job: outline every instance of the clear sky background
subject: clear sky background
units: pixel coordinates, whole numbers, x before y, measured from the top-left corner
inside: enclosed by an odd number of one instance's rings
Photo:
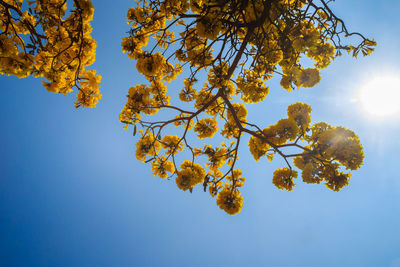
[[[174,182],[153,177],[150,166],[137,161],[134,155],[137,138],[123,128],[117,117],[124,104],[129,87],[145,81],[136,71],[134,62],[121,52],[121,37],[127,36],[126,11],[135,1],[116,1],[94,0],[95,16],[93,23],[93,37],[98,41],[97,58],[93,68],[103,76],[102,87],[103,98],[95,109],[74,109],[74,95],[64,96],[48,92],[42,87],[40,79],[21,79],[0,76],[0,266],[381,266],[400,267],[400,177],[399,173],[400,125],[399,115],[378,119],[365,113],[357,100],[358,89],[375,75],[386,73],[400,76],[400,2],[396,0],[371,1],[361,0],[338,0],[331,6],[353,31],[358,31],[378,41],[377,51],[367,58],[354,59],[350,56],[343,56],[321,72],[322,80],[316,87],[288,93],[281,89],[277,82],[272,83],[268,101],[249,107],[250,118],[266,126],[285,116],[287,105],[303,100],[313,107],[312,122],[322,121],[351,128],[359,135],[365,151],[365,165],[359,170],[354,172],[349,185],[338,193],[328,190],[325,186],[304,184],[299,178],[293,192],[280,191],[272,185],[273,169],[284,166],[278,158],[269,164],[266,160],[254,161],[244,143],[240,150],[241,155],[239,163],[247,179],[243,192],[245,206],[239,215],[231,216],[218,208],[215,200],[197,187],[192,194],[179,190]]]

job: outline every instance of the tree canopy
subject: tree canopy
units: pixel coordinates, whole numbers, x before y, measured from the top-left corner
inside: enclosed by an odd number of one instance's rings
[[[92,29],[90,23],[93,17],[94,9],[91,1],[84,0],[68,1],[73,2],[73,6],[68,10],[67,1],[61,0],[26,1],[20,0],[0,0],[0,73],[24,78],[31,75],[35,77],[44,77],[43,85],[48,91],[65,94],[72,92],[75,87],[78,91],[75,106],[94,107],[101,98],[99,86],[102,77],[93,70],[86,70],[86,67],[94,63],[95,59],[96,41],[90,36]]]
[[[137,1],[127,13],[130,34],[122,39],[122,52],[136,62],[137,71],[145,77],[148,83],[135,85],[129,89],[126,103],[120,114],[120,121],[133,130],[134,135],[140,135],[136,147],[136,159],[150,164],[154,175],[163,178],[174,178],[179,189],[192,192],[196,185],[216,197],[217,205],[231,216],[241,211],[244,202],[240,192],[246,180],[241,169],[237,168],[239,145],[246,143],[254,159],[271,161],[276,157],[283,158],[285,165],[273,172],[272,181],[277,188],[292,191],[297,177],[310,184],[323,184],[331,190],[338,191],[349,183],[351,171],[361,167],[364,156],[362,146],[356,134],[347,128],[332,126],[324,122],[311,123],[311,108],[308,104],[299,102],[288,106],[286,118],[262,126],[247,120],[247,106],[255,103],[266,102],[272,77],[279,77],[281,87],[288,91],[314,87],[321,79],[319,70],[327,67],[337,57],[345,53],[369,55],[377,43],[359,33],[349,31],[343,21],[335,15],[325,0],[198,0],[184,1],[170,0],[158,1]],[[77,88],[76,107],[94,107],[101,97],[99,86],[101,76],[86,68],[94,62],[96,43],[90,35],[94,9],[90,0],[38,0],[34,1],[0,0],[0,73],[23,78],[29,76],[44,77],[43,86],[51,92],[66,94]],[[167,84],[180,75],[182,84],[180,89]]]

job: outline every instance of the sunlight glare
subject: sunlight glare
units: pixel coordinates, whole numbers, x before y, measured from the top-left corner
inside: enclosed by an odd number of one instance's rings
[[[368,81],[361,87],[359,99],[363,108],[368,114],[373,115],[378,117],[382,117],[397,114],[400,110],[400,105],[399,101],[400,97],[400,77],[396,76],[377,76]]]

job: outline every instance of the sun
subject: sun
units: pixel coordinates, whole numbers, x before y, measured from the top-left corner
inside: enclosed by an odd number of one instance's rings
[[[359,100],[364,110],[369,114],[378,117],[386,117],[394,115],[400,112],[400,76],[391,75],[385,76],[379,76],[373,77],[360,87]]]

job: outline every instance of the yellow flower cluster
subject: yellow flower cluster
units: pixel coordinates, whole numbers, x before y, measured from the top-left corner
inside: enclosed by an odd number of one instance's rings
[[[141,161],[143,162],[145,161],[147,156],[156,156],[161,147],[160,142],[157,140],[155,135],[149,132],[146,132],[140,139],[137,143],[136,146],[136,158]]]
[[[208,163],[206,163],[206,165],[210,170],[215,171],[221,168],[226,161],[228,157],[227,156],[227,150],[225,146],[220,147],[219,149],[218,147],[214,148],[210,145],[205,145],[203,154],[208,156]]]
[[[144,55],[138,58],[136,67],[139,72],[144,75],[150,77],[159,77],[163,75],[163,72],[165,68],[166,61],[164,57],[163,57],[161,53],[157,52],[158,53],[152,54]]]
[[[364,156],[362,146],[357,135],[352,131],[348,129],[341,127],[334,127],[336,128],[329,129],[325,131],[320,135],[318,139],[318,143],[322,152],[324,156],[328,158],[332,158],[340,162],[344,166],[348,169],[352,170],[356,170],[362,165]]]
[[[178,60],[182,62],[190,62],[190,64],[199,68],[202,68],[210,66],[213,60],[212,51],[208,45],[207,47],[207,40],[199,36],[197,31],[194,27],[184,32],[180,33],[180,35],[183,40],[181,42],[182,48],[175,51],[175,55]]]
[[[321,134],[327,130],[333,128],[332,126],[324,122],[318,122],[320,123],[315,123],[311,128],[311,134],[309,134],[304,138],[310,143],[316,143],[318,140]]]
[[[289,119],[293,119],[299,127],[300,127],[304,130],[306,130],[311,122],[311,118],[310,114],[312,110],[312,108],[308,105],[304,103],[298,102],[298,103],[288,106],[287,111],[287,115]]]
[[[298,87],[310,88],[315,86],[320,80],[320,75],[318,69],[307,68],[309,69],[300,70],[298,77],[296,77],[297,79],[295,82]]]
[[[251,136],[249,140],[248,146],[251,153],[255,160],[258,161],[262,156],[266,155],[270,148],[270,146],[265,142],[259,138],[254,136]]]
[[[239,128],[237,125],[237,123],[233,114],[230,110],[227,113],[227,120],[229,120],[225,123],[223,131],[221,133],[225,138],[236,137],[240,136],[239,135]],[[233,103],[232,105],[234,109],[234,113],[236,116],[240,123],[244,123],[248,120],[246,120],[247,114],[247,110],[244,104],[240,103]]]
[[[196,29],[200,37],[206,38],[211,40],[215,40],[220,32],[222,28],[222,24],[218,17],[214,16],[203,16],[196,24]]]
[[[270,142],[276,145],[280,145],[284,144],[288,141],[292,141],[296,138],[299,131],[299,128],[296,123],[293,119],[280,119],[275,125],[271,125],[263,130],[263,134],[269,142]]]
[[[327,181],[325,185],[330,189],[337,192],[338,191],[349,184],[348,180],[350,179],[351,175],[350,173],[336,172],[331,172],[327,174],[325,174],[326,180]]]
[[[342,127],[333,127],[323,122],[315,124],[311,127],[311,133],[305,136],[305,139],[311,144],[305,148],[313,152],[305,156],[296,156],[293,161],[294,165],[302,171],[302,177],[304,182],[309,183],[320,183],[324,180],[327,187],[332,190],[337,191],[347,185],[351,175],[350,173],[345,173],[339,170],[342,166],[347,169],[354,170],[358,169],[362,164],[364,155],[359,139],[352,131]]]
[[[127,15],[127,23],[133,27],[137,28],[138,25],[142,24],[146,24],[146,32],[154,32],[160,29],[166,28],[166,21],[167,17],[160,14],[151,8],[148,3],[144,3],[144,5],[138,5],[134,8],[129,8]]]
[[[301,23],[297,25],[297,27],[293,29],[292,33],[291,33],[293,37],[293,42],[292,44],[295,49],[301,52],[305,52],[308,48],[313,47],[314,47],[319,44],[320,40],[320,32],[315,28],[314,23],[310,22],[309,23],[301,22]]]
[[[186,160],[181,164],[180,169],[181,169],[178,173],[176,180],[177,187],[184,191],[191,189],[196,185],[202,183],[203,183],[205,176],[205,172],[201,165],[193,163],[194,162]]]
[[[165,135],[161,141],[161,142],[163,149],[167,149],[167,154],[176,154],[181,151],[183,150],[184,145],[181,139],[177,135],[171,136],[173,135]]]
[[[222,188],[223,183],[221,182],[223,181],[218,181],[220,182],[211,183],[209,186],[209,192],[212,197],[215,197]]]
[[[158,79],[162,78],[164,81],[169,82],[172,80],[176,79],[177,75],[179,75],[182,71],[181,65],[178,64],[174,66],[170,63],[168,63],[161,53],[158,52],[153,54],[143,54],[139,56],[138,55],[136,67],[139,72],[145,76],[149,80]]]
[[[170,20],[181,14],[182,14],[188,11],[189,7],[189,5],[188,1],[174,0],[166,0],[161,3],[161,12],[167,15],[167,19]]]
[[[242,94],[241,98],[244,102],[249,103],[257,103],[263,101],[269,92],[269,87],[266,86],[260,76],[257,75],[257,73],[251,70],[245,70],[244,75],[237,78],[237,83],[238,89]]]
[[[282,78],[280,83],[283,88],[289,91],[292,89],[292,83],[293,83],[298,87],[310,88],[315,86],[320,80],[320,74],[318,70],[319,69],[306,68],[308,69],[300,69],[295,67],[285,70],[284,73],[285,73]]]
[[[69,16],[65,17],[67,6],[67,1],[61,0],[44,1],[34,0],[27,2],[27,6],[23,6],[21,1],[6,1],[0,4],[0,26],[2,33],[0,37],[0,74],[14,75],[21,78],[31,75],[35,77],[43,77],[48,81],[43,81],[43,85],[48,91],[65,94],[72,92],[74,86],[79,90],[76,98],[75,107],[94,107],[101,98],[100,87],[101,75],[96,75],[96,71],[89,71],[84,69],[95,61],[96,42],[90,35],[92,30],[90,22],[93,18],[94,9],[90,0],[81,0],[73,1],[73,7]],[[10,6],[14,7],[17,12],[11,12]]]
[[[154,175],[155,176],[159,176],[159,177],[164,179],[168,177],[169,176],[168,173],[170,173],[170,174],[174,172],[174,164],[170,161],[168,160],[164,157],[157,157],[156,160],[151,163],[152,167],[152,171]]]
[[[80,82],[81,87],[77,95],[77,99],[76,106],[95,107],[98,102],[101,98],[102,96],[100,93],[100,87],[99,85],[102,78],[100,75],[96,75],[96,71],[95,70],[91,70],[89,71],[84,71],[81,78],[81,84]]]
[[[205,113],[212,116],[216,116],[216,115],[221,113],[223,109],[223,107],[220,99],[217,99],[211,103],[210,104],[211,100],[216,96],[214,94],[204,88],[197,93],[197,94],[194,107],[197,109],[201,109],[204,107],[208,105],[209,106],[205,109]]]
[[[194,81],[186,78],[184,80],[184,87],[181,91],[179,95],[180,100],[185,102],[189,102],[193,101],[196,97],[196,91],[193,87],[193,85]]]
[[[228,73],[229,65],[225,62],[223,62],[212,68],[211,69],[208,74],[208,79],[209,83],[212,87],[219,88],[232,87],[232,85],[231,81],[226,78],[226,77]]]
[[[130,88],[128,96],[128,100],[120,114],[119,118],[121,122],[131,124],[136,124],[141,118],[141,113],[148,115],[152,115],[157,113],[162,106],[169,105],[169,101],[170,97],[166,95],[167,91],[167,87],[158,79],[154,79],[149,87],[141,84]]]
[[[288,191],[292,191],[295,185],[293,181],[293,178],[297,178],[297,172],[288,168],[280,168],[276,170],[275,170],[273,174],[273,184],[278,188],[282,190],[284,189]]]
[[[310,144],[304,147],[304,155],[300,154],[292,160],[294,165],[302,171],[302,178],[304,182],[312,184],[318,184],[324,181],[326,186],[330,189],[337,191],[347,185],[351,175],[350,173],[344,173],[339,170],[342,166],[351,170],[356,170],[362,165],[364,154],[358,137],[351,131],[342,127],[333,127],[323,122],[317,123],[310,127],[311,116],[310,118],[311,107],[303,103],[299,102],[289,106],[287,111],[288,119],[281,120],[262,131],[263,138],[252,136],[249,141],[248,145],[251,153],[257,162],[265,154],[270,160],[273,157],[267,152],[275,150],[270,146],[284,145],[287,141],[293,141],[297,136]],[[292,190],[294,185],[292,177],[297,177],[297,172],[287,168],[276,170],[273,177],[273,183],[280,189]]]
[[[226,212],[231,215],[233,215],[240,212],[243,206],[243,196],[241,196],[240,191],[236,190],[232,190],[229,185],[225,185],[221,192],[218,193],[217,198],[217,205]]]
[[[122,38],[121,47],[122,45],[122,52],[125,53],[125,51],[130,59],[135,59],[137,60],[142,54],[143,53],[141,49],[142,47],[147,46],[149,39],[148,35],[139,33],[134,37],[128,37]]]
[[[242,173],[242,170],[238,169],[234,169],[232,172],[232,175],[228,175],[226,178],[229,183],[230,185],[231,183],[232,188],[241,187],[243,187],[246,180],[246,178],[245,177],[241,177]]]
[[[309,157],[296,157],[293,161],[296,167],[302,170],[302,178],[304,182],[311,184],[318,184],[325,180],[325,186],[330,189],[334,191],[338,191],[348,184],[348,180],[350,179],[351,175],[350,173],[345,173],[338,170],[340,165],[336,163],[327,163],[321,164],[321,162],[317,161],[313,158]]]
[[[304,167],[302,170],[302,178],[305,183],[312,184],[319,184],[323,179],[317,174],[320,174],[319,169],[319,167],[317,163],[311,160],[308,160],[308,163],[304,165]]]
[[[179,126],[183,125],[184,128],[190,130],[193,128],[193,120],[188,120],[188,114],[184,113],[180,113],[182,114],[175,116],[174,120],[174,125],[175,127],[179,127]]]
[[[319,45],[312,48],[308,50],[307,55],[308,57],[312,58],[315,62],[315,67],[322,69],[327,67],[335,57],[335,48],[332,44],[328,43],[323,43]]]
[[[198,138],[200,138],[200,139],[212,137],[218,130],[218,125],[216,120],[212,118],[205,118],[200,120],[196,123],[194,127],[194,131],[198,133]]]
[[[248,23],[251,22],[253,22],[260,18],[261,18],[262,14],[264,10],[264,6],[260,0],[255,0],[257,1],[248,1],[244,14],[244,21]]]

